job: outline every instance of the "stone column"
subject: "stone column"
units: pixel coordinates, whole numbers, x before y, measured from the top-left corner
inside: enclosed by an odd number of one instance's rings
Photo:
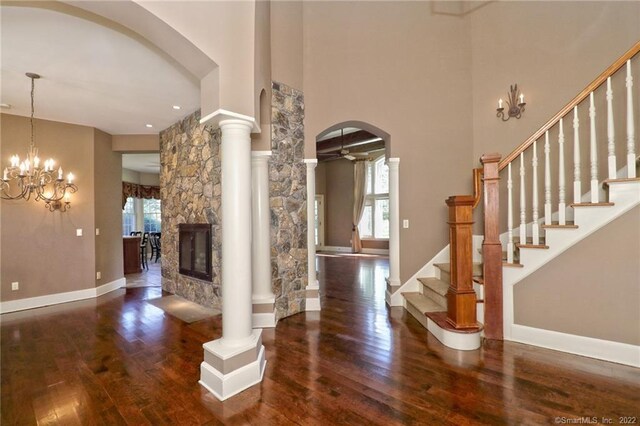
[[[269,180],[268,163],[272,151],[252,151],[252,227],[253,231],[252,250],[252,265],[253,285],[252,302],[253,306],[252,317],[253,328],[273,328],[276,324],[275,296],[272,291],[271,268],[271,252],[270,231],[271,227],[269,197]]]
[[[320,303],[319,286],[316,274],[316,265],[315,220],[314,210],[315,200],[315,169],[317,165],[317,159],[303,159],[306,164],[307,182],[307,239],[308,261],[308,284],[306,288],[305,303],[305,311],[321,311]]]
[[[204,360],[201,365],[201,376],[200,383],[219,399],[224,400],[261,381],[263,376],[266,360],[261,338],[261,329],[252,330],[252,276],[250,267],[252,254],[251,245],[251,144],[250,135],[253,125],[250,121],[238,119],[228,119],[220,122],[221,134],[222,180],[222,310],[223,326],[222,337],[204,344]]]
[[[389,170],[389,255],[389,276],[387,280],[390,290],[391,294],[401,285],[400,278],[400,226],[399,203],[399,158],[388,158],[387,163]]]

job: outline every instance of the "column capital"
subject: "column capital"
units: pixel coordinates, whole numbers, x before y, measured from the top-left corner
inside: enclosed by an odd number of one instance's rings
[[[251,154],[252,162],[265,162],[269,160],[269,159],[272,155],[272,151],[268,150],[270,151],[252,151]]]
[[[209,124],[215,126],[222,127],[222,123],[226,121],[238,120],[250,123],[251,129],[253,131],[259,131],[259,126],[256,122],[255,118],[250,116],[222,109],[219,109],[200,119],[200,124]]]
[[[394,158],[388,158],[386,161],[387,166],[390,168],[398,168],[399,166],[400,158],[396,157],[392,157]]]
[[[316,167],[318,163],[318,160],[316,159],[305,159],[302,161],[306,164],[307,168],[308,169],[312,169]]]
[[[231,130],[235,129],[242,130],[246,130],[249,134],[252,130],[254,125],[254,121],[251,121],[244,119],[231,118],[233,119],[225,119],[219,122],[219,127],[223,130]]]

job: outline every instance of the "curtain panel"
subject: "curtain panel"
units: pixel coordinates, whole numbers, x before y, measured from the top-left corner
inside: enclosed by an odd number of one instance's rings
[[[126,204],[127,198],[131,197],[143,199],[160,199],[160,190],[159,186],[153,186],[141,185],[133,183],[127,182],[122,182],[122,209],[124,209]]]
[[[362,250],[362,245],[359,233],[358,225],[362,217],[364,210],[366,198],[367,178],[367,170],[369,161],[357,160],[354,163],[354,203],[353,210],[352,247],[353,253],[360,253]]]

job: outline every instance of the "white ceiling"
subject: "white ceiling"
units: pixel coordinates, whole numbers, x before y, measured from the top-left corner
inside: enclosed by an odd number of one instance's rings
[[[159,153],[154,153],[150,154],[122,154],[122,166],[123,168],[139,172],[159,174],[160,170],[160,158]]]
[[[362,130],[362,129],[351,127],[346,127],[344,128],[335,130],[328,133],[321,137],[322,138],[317,139],[317,141],[322,141],[336,137],[341,135],[341,133],[345,135],[356,132]]]
[[[77,17],[51,10],[31,7],[1,5],[1,44],[1,72],[0,103],[12,105],[10,110],[3,108],[2,112],[25,116],[30,114],[29,98],[30,81],[24,74],[31,71],[43,77],[36,81],[35,104],[35,117],[96,127],[111,134],[156,134],[197,109],[200,101],[199,83],[196,78],[161,52],[131,37],[106,26]],[[181,105],[181,110],[173,110],[172,105]],[[153,128],[147,128],[145,124],[152,124]]]

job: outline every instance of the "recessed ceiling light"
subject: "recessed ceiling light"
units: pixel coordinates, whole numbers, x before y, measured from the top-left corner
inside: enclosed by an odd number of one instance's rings
[[[181,108],[181,106],[177,105],[173,105],[172,109],[173,108],[175,110],[180,110]]]
[[[151,124],[146,124],[147,129],[148,128],[152,128],[154,126]]]
[[[7,109],[11,109],[11,104],[5,103],[1,103],[0,106],[0,108]]]

